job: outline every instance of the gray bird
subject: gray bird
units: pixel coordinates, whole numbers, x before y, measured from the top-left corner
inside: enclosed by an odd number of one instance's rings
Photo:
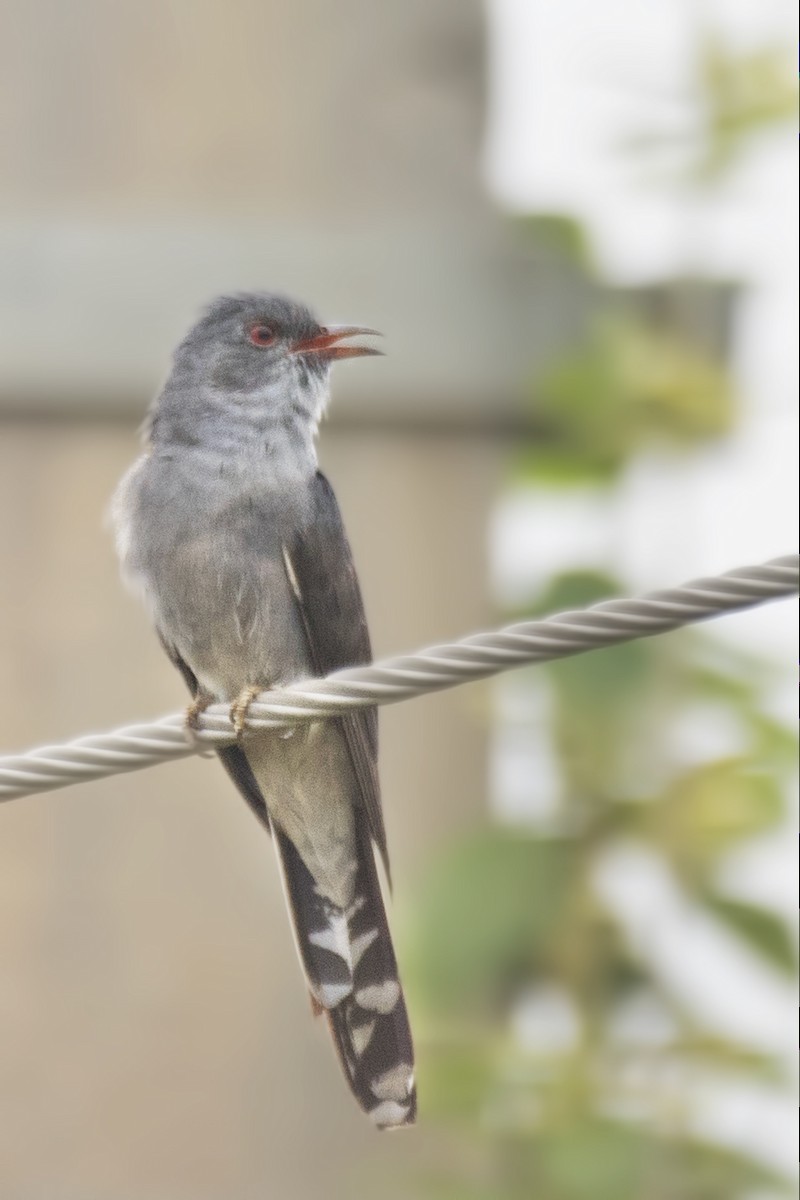
[[[347,337],[374,332],[359,327],[321,326],[305,306],[265,292],[221,297],[213,302],[175,351],[171,375],[151,408],[146,429],[146,450],[121,481],[112,508],[124,578],[144,597],[164,648],[194,694],[190,723],[210,702],[228,702],[240,730],[255,692],[371,660],[370,642],[352,556],[333,491],[317,467],[314,436],[329,399],[329,370],[335,360],[377,353],[367,346],[342,343]],[[376,869],[373,843],[389,869],[377,770],[377,711],[372,709],[298,726],[294,731],[250,736],[218,752],[224,767],[259,820],[272,833],[297,947],[315,1011],[326,1015],[342,1067],[358,1103],[380,1128],[413,1123],[416,1109],[412,1038]]]

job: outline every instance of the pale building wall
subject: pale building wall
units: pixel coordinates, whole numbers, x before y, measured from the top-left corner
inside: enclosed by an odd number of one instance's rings
[[[330,1181],[346,1195],[351,1172],[415,1159],[423,1136],[379,1138],[352,1106],[321,1025],[313,1023],[293,948],[270,844],[214,760],[196,759],[6,804],[0,813],[0,1193],[11,1196],[151,1197],[317,1196]],[[0,748],[10,751],[172,711],[186,702],[182,682],[160,651],[137,602],[123,594],[102,513],[113,485],[137,446],[132,427],[119,425],[8,422],[0,425],[0,729]],[[485,511],[496,481],[497,458],[471,439],[457,444],[330,432],[323,447],[323,462],[336,482],[359,563],[377,651],[387,653],[478,627],[486,621]],[[399,904],[428,853],[460,829],[481,820],[485,802],[486,706],[479,689],[459,690],[386,710],[382,722],[382,771]]]
[[[198,304],[223,287],[280,286],[314,302],[327,317],[374,323],[391,334],[389,358],[350,366],[337,377],[337,411],[347,422],[325,426],[321,458],[337,489],[357,556],[377,652],[400,651],[484,626],[491,618],[486,571],[487,518],[504,457],[494,440],[446,433],[450,419],[514,408],[516,370],[530,351],[519,339],[521,268],[478,184],[483,45],[480,5],[472,0],[279,4],[242,0],[216,5],[76,2],[66,6],[5,0],[0,48],[0,564],[0,749],[10,752],[174,710],[185,701],[181,681],[164,658],[138,604],[122,591],[103,513],[115,482],[138,448],[134,431],[176,338]],[[93,1200],[226,1200],[381,1194],[380,1181],[424,1157],[425,1132],[379,1138],[353,1108],[321,1026],[311,1021],[268,842],[214,761],[197,759],[11,803],[0,808],[0,1196]],[[382,770],[399,905],[430,850],[484,818],[488,705],[479,687],[392,708],[382,718]]]

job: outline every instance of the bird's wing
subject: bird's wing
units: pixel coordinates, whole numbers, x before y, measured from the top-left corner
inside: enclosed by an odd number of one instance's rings
[[[370,662],[372,655],[362,598],[350,548],[333,490],[323,474],[319,471],[314,480],[312,518],[284,546],[284,558],[288,579],[298,606],[315,672],[321,677],[342,668]],[[380,852],[389,879],[387,843],[381,805],[377,767],[378,731],[377,709],[371,708],[354,711],[338,719],[344,733],[358,785],[358,799],[366,814],[371,835]]]
[[[343,734],[356,785],[351,862],[353,900],[346,908],[336,907],[277,822],[275,828],[276,846],[298,948],[316,1010],[325,1012],[343,1069],[358,1103],[381,1128],[413,1123],[416,1108],[411,1031],[377,874],[372,842],[378,846],[388,875],[388,859],[377,772],[377,709],[355,711],[332,722]],[[284,564],[305,632],[312,669],[321,676],[341,668],[371,661],[371,649],[360,590],[350,549],[335,497],[325,477],[319,472],[314,479],[311,518],[283,544]]]

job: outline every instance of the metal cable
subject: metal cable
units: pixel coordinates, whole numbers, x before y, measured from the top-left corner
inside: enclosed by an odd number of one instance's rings
[[[676,629],[681,626],[797,593],[800,586],[800,556],[793,554],[634,599],[608,600],[586,609],[565,612],[544,620],[523,622],[365,666],[345,669],[323,679],[295,683],[279,690],[262,693],[249,707],[245,737],[258,730],[279,729],[357,708],[393,703],[495,674],[517,666],[552,660]],[[201,715],[197,732],[188,732],[184,712],[154,722],[122,728],[110,733],[83,737],[64,745],[44,746],[19,755],[0,758],[0,801],[57,788],[76,782],[136,770],[160,761],[187,756],[209,747],[219,747],[235,740],[228,705],[217,704]]]

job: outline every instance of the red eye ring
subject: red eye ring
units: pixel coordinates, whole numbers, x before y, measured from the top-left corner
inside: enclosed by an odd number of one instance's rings
[[[259,348],[265,348],[273,344],[277,338],[274,329],[268,325],[263,323],[256,323],[249,328],[248,333],[249,341],[255,346]]]

